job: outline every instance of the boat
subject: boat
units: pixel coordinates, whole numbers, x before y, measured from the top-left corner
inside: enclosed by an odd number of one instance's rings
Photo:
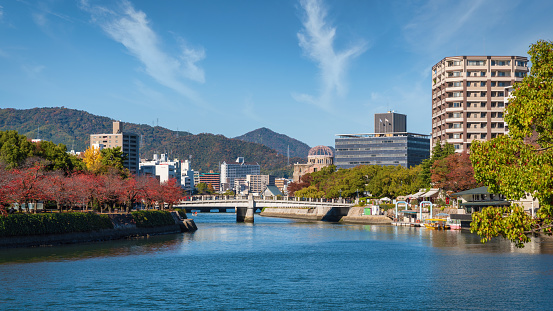
[[[461,220],[459,219],[452,219],[449,217],[448,216],[446,224],[449,225],[451,230],[461,230]]]
[[[437,218],[433,218],[429,219],[426,219],[424,223],[424,226],[429,229],[438,230],[443,230],[450,229],[450,226],[447,224],[445,219]]]

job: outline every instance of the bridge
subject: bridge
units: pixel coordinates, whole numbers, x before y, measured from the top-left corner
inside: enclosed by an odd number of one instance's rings
[[[255,211],[266,207],[277,208],[312,208],[316,209],[318,214],[325,215],[345,216],[354,203],[346,201],[342,199],[322,199],[290,198],[286,197],[280,198],[275,197],[269,198],[255,198],[250,195],[249,197],[217,196],[194,196],[180,202],[176,207],[183,208],[188,211],[197,210],[201,212],[209,212],[216,209],[220,212],[227,212],[228,209],[233,209],[236,213],[237,222],[246,222],[253,223]]]

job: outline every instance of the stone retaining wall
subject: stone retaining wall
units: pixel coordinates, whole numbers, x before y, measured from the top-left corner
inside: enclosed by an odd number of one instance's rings
[[[114,229],[106,229],[98,231],[61,234],[9,237],[0,238],[0,248],[44,246],[59,244],[69,244],[86,242],[103,241],[150,235],[178,233],[185,232],[193,232],[197,230],[196,226],[193,219],[176,219],[174,213],[175,225],[150,228],[137,228],[132,220],[132,216],[127,214],[114,214],[109,216],[114,224]]]

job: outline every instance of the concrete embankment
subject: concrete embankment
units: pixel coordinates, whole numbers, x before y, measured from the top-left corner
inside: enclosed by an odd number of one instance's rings
[[[197,226],[192,219],[181,219],[176,213],[172,213],[176,223],[173,225],[149,228],[139,228],[133,223],[131,215],[120,214],[108,215],[114,226],[114,229],[106,229],[98,231],[86,232],[78,232],[62,234],[55,234],[28,236],[20,236],[0,238],[0,248],[43,246],[62,244],[70,244],[88,242],[114,240],[135,237],[186,232],[193,232],[197,230]]]
[[[354,207],[350,208],[346,215],[342,210],[338,210],[328,207],[315,207],[313,208],[265,208],[260,214],[261,216],[274,217],[308,220],[313,221],[330,221],[357,224],[380,224],[387,225],[391,224],[392,220],[386,216],[380,215],[371,216],[367,215],[363,215],[363,207]]]
[[[341,220],[341,222],[351,224],[372,224],[385,225],[389,225],[393,222],[389,217],[382,215],[364,215],[364,207],[352,207],[349,211],[347,216],[344,216]]]

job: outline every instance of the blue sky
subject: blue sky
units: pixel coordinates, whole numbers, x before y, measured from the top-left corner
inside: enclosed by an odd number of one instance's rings
[[[527,55],[528,46],[539,39],[553,40],[553,1],[474,0],[452,1],[439,0],[421,1],[299,0],[173,1],[82,1],[64,0],[30,1],[0,0],[0,108],[64,107],[77,109],[127,122],[147,124],[197,133],[211,133],[234,137],[264,126],[311,145],[334,145],[335,134],[374,132],[373,114],[393,110],[407,115],[408,131],[428,134],[431,130],[431,67],[447,55]]]

